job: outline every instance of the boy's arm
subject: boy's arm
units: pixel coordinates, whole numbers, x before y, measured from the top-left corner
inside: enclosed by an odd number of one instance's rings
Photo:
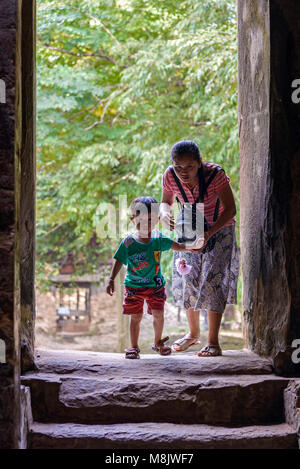
[[[192,251],[191,249],[187,247],[185,243],[178,243],[175,241],[174,240],[171,246],[171,249],[175,251]]]
[[[199,249],[199,244],[201,249],[203,249],[206,243],[205,236],[199,236],[193,243],[189,242],[190,243],[178,243],[174,240],[171,246],[171,249],[176,251],[180,251],[195,252],[196,249]]]
[[[115,260],[115,264],[113,266],[109,280],[107,285],[106,292],[111,296],[112,296],[115,289],[114,286],[114,280],[115,278],[118,274],[123,264],[117,260]]]

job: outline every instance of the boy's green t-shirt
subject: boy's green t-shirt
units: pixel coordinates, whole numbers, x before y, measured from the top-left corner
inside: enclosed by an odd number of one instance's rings
[[[152,230],[152,238],[147,244],[136,240],[132,234],[123,239],[113,257],[123,264],[127,266],[127,273],[125,278],[124,285],[135,288],[150,287],[157,287],[165,285],[165,280],[161,273],[160,266],[160,261],[161,251],[165,251],[171,248],[173,241],[172,239],[167,237],[157,230]]]

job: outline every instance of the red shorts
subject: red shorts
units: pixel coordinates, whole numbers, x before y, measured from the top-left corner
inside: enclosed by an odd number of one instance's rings
[[[123,314],[135,314],[142,313],[143,311],[144,300],[146,300],[148,307],[148,314],[152,314],[152,310],[164,310],[164,304],[166,300],[166,295],[164,286],[160,287],[147,287],[137,288],[129,287],[125,286],[124,298],[123,303]]]

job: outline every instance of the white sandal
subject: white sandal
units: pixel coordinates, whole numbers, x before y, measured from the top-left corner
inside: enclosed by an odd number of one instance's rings
[[[178,339],[173,343],[171,347],[173,352],[181,352],[186,350],[191,346],[201,343],[199,339],[199,337],[195,338],[194,337],[190,337],[189,333],[183,337],[179,339]],[[174,347],[175,344],[180,346],[180,350]],[[194,340],[193,341],[192,343],[187,342],[190,340]]]

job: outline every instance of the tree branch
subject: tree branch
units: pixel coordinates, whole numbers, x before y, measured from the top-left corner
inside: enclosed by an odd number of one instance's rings
[[[112,94],[107,101],[102,113],[99,121],[94,122],[93,124],[88,127],[87,127],[83,130],[89,130],[102,123],[103,123],[104,118],[107,110],[112,101],[117,95],[121,93],[129,87],[126,86],[120,90],[118,90],[113,93]]]
[[[60,224],[53,227],[47,232],[42,235],[41,237],[43,238],[47,236],[49,234],[58,229],[65,224],[63,223],[65,222],[61,223]]]
[[[131,174],[135,174],[134,173],[133,171],[129,171],[128,173],[115,181],[112,182],[108,185],[112,186],[124,180],[128,179],[128,178]]]
[[[50,45],[46,43],[42,43],[43,46],[49,49],[58,51],[59,52],[77,57],[91,57],[102,58],[110,62],[111,63],[116,64],[116,61],[110,57],[104,54],[98,53],[86,53],[82,52],[78,53],[74,52],[61,48],[53,46]]]
[[[208,121],[201,121],[195,122],[188,120],[178,119],[178,122],[187,123],[191,126],[195,126],[196,127],[206,125],[210,122]]]
[[[100,26],[116,41],[118,45],[121,45],[117,38],[113,35],[109,29],[101,22],[99,18],[97,18],[90,14],[85,11],[81,11],[80,9],[73,6],[74,9],[85,15],[91,19],[92,19]]]

